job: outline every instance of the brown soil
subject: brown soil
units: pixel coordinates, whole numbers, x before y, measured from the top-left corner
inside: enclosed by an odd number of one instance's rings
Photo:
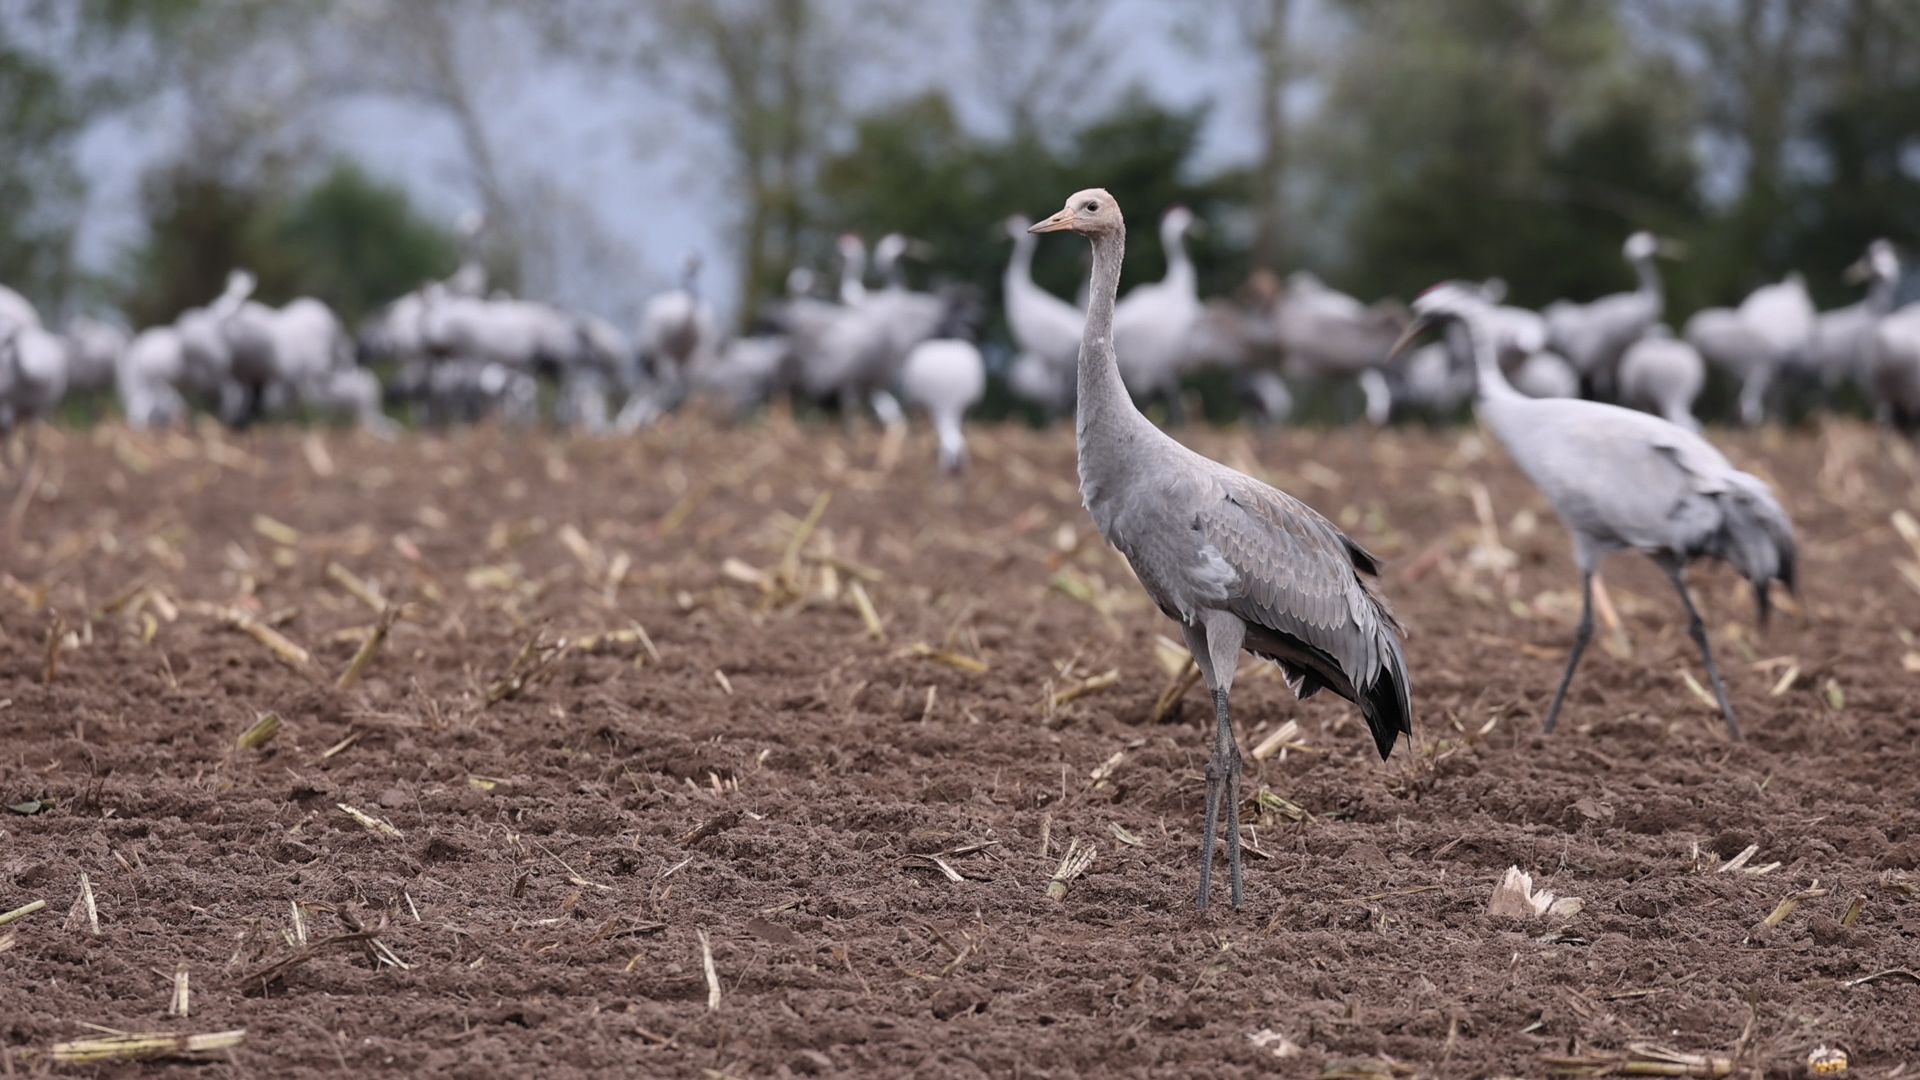
[[[1470,433],[1194,432],[1199,448],[1297,492],[1389,560],[1383,588],[1409,627],[1417,737],[1384,765],[1346,702],[1293,702],[1278,677],[1242,675],[1235,710],[1249,748],[1291,717],[1306,748],[1248,764],[1248,792],[1269,789],[1312,815],[1300,823],[1251,801],[1247,906],[1193,911],[1208,709],[1196,690],[1170,723],[1146,718],[1168,678],[1155,635],[1173,635],[1078,508],[1070,433],[982,430],[964,488],[932,478],[928,440],[913,438],[889,470],[876,437],[775,422],[729,433],[686,422],[635,441],[578,441],[480,431],[379,442],[345,435],[44,433],[18,535],[0,544],[0,797],[41,813],[0,812],[0,910],[47,901],[0,932],[0,1076],[49,1068],[49,1045],[105,1028],[247,1034],[211,1068],[255,1075],[1248,1075],[1541,1075],[1552,1055],[1618,1052],[1645,1041],[1790,1075],[1818,1043],[1849,1048],[1858,1075],[1889,1076],[1920,1064],[1920,718],[1919,595],[1895,564],[1914,557],[1889,515],[1920,500],[1912,458],[1861,428],[1717,438],[1738,462],[1774,480],[1803,532],[1801,597],[1761,637],[1744,584],[1720,566],[1693,571],[1749,742],[1735,745],[1682,678],[1705,678],[1665,582],[1637,555],[1608,563],[1631,654],[1592,649],[1556,735],[1537,732],[1577,611],[1565,533],[1502,452]],[[354,689],[333,688],[375,615],[327,572],[336,562],[411,607]],[[1484,914],[1496,881],[1513,865],[1585,910],[1529,922]],[[304,673],[217,616],[232,604],[313,652]],[[575,643],[498,704],[484,702],[534,638]],[[1063,901],[1045,895],[1065,845],[1098,849]],[[269,710],[286,723],[265,749],[236,749],[236,736]],[[792,563],[783,563],[799,520],[828,491],[833,499]],[[1046,699],[1112,669],[1118,682],[1047,711]],[[192,1016],[166,1015],[176,967],[190,972]],[[51,684],[45,678],[54,613],[70,631]],[[97,937],[73,908],[85,874],[98,905]],[[200,1074],[208,1065],[106,1065],[104,1072]],[[885,628],[873,641],[851,596],[859,582]],[[312,944],[360,928],[375,938],[294,946],[294,904]],[[1477,524],[1474,487],[1484,485],[1497,538]],[[355,822],[341,803],[392,826],[394,838]],[[1823,890],[1765,927],[1783,898]],[[703,931],[721,994],[710,1010]],[[1745,869],[1714,871],[1753,844]]]

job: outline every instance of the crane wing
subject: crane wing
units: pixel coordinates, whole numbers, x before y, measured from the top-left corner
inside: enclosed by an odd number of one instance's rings
[[[1278,662],[1298,695],[1305,698],[1324,686],[1360,705],[1384,758],[1400,732],[1410,732],[1411,713],[1407,675],[1396,622],[1384,603],[1359,575],[1379,573],[1375,558],[1320,515],[1291,496],[1239,474],[1220,478],[1220,498],[1202,504],[1193,525],[1239,576],[1226,608],[1248,623],[1247,649]]]

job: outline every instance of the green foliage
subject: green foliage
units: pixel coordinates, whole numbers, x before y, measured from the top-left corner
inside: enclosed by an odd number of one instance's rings
[[[261,187],[245,187],[180,166],[150,177],[146,195],[149,230],[143,246],[134,253],[124,307],[137,326],[170,320],[187,307],[203,304],[219,293],[231,268],[244,267],[259,277],[258,299],[277,305],[300,295],[319,297],[351,324],[380,304],[433,278],[448,274],[457,262],[457,244],[445,230],[419,216],[402,191],[374,180],[354,165],[341,163],[312,186],[286,200]]]
[[[1442,278],[1505,276],[1514,302],[1530,306],[1629,287],[1632,277],[1618,255],[1622,239],[1636,228],[1689,236],[1702,220],[1684,116],[1671,102],[1684,97],[1665,72],[1630,53],[1610,6],[1568,2],[1520,3],[1515,0],[1456,0],[1428,5],[1353,5],[1368,39],[1346,61],[1329,110],[1340,128],[1323,136],[1348,222],[1348,266],[1335,280],[1362,296],[1409,296]]]
[[[327,301],[350,324],[376,307],[430,279],[446,277],[458,262],[458,244],[445,229],[419,216],[402,190],[374,180],[354,165],[342,163],[296,201],[272,214],[264,230],[264,241],[273,251],[284,252],[291,267],[283,298],[309,294]]]
[[[80,188],[67,154],[84,116],[54,68],[6,40],[6,26],[0,23],[0,280],[44,305],[57,301],[69,281],[71,240]]]

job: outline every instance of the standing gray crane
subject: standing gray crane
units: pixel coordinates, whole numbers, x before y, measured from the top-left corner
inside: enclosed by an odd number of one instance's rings
[[[1228,696],[1242,649],[1278,663],[1290,688],[1302,699],[1326,688],[1358,705],[1384,759],[1402,732],[1411,734],[1410,686],[1396,620],[1362,574],[1378,575],[1377,560],[1330,522],[1295,498],[1187,449],[1150,422],[1135,406],[1120,375],[1113,340],[1113,313],[1125,244],[1125,221],[1112,196],[1103,189],[1075,192],[1062,210],[1031,228],[1036,232],[1075,231],[1091,240],[1093,259],[1088,311],[1078,363],[1076,433],[1081,492],[1100,534],[1120,550],[1159,609],[1181,623],[1187,646],[1211,688],[1217,718],[1214,748],[1208,766],[1198,908],[1207,907],[1216,831],[1225,818],[1232,906],[1242,903],[1239,824],[1241,759],[1230,722]]]
[[[1792,590],[1796,553],[1791,522],[1764,481],[1733,468],[1724,455],[1698,435],[1661,418],[1619,406],[1576,399],[1530,399],[1516,392],[1501,374],[1487,330],[1485,301],[1466,285],[1443,282],[1414,301],[1415,316],[1401,347],[1425,326],[1448,319],[1464,322],[1473,340],[1478,380],[1476,413],[1550,501],[1571,535],[1583,582],[1583,610],[1569,661],[1543,726],[1551,733],[1575,670],[1592,633],[1592,579],[1607,552],[1632,547],[1645,553],[1669,576],[1689,615],[1689,633],[1698,646],[1732,739],[1742,736],[1711,652],[1704,622],[1685,586],[1684,568],[1702,555],[1727,561],[1753,584],[1762,626],[1769,615],[1769,584],[1776,578]]]

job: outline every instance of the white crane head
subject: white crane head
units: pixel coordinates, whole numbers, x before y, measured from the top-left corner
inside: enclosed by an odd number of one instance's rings
[[[1629,235],[1623,246],[1623,255],[1629,263],[1637,263],[1645,261],[1657,255],[1672,259],[1685,258],[1685,246],[1676,241],[1641,230]]]
[[[798,298],[807,296],[812,292],[816,279],[814,272],[808,267],[794,267],[789,273],[786,280],[786,288],[789,298]]]
[[[1027,233],[1032,223],[1025,215],[1016,213],[1005,219],[1004,226],[1006,233],[1009,237],[1018,241],[1022,235]]]
[[[886,234],[876,244],[873,251],[874,260],[877,266],[883,268],[891,265],[906,253],[908,241],[904,235],[895,232]]]
[[[1849,283],[1884,282],[1896,280],[1900,274],[1900,261],[1892,243],[1882,237],[1873,241],[1862,258],[1845,269],[1842,279]]]
[[[857,262],[864,264],[866,256],[866,248],[864,242],[858,234],[849,232],[841,235],[836,242],[837,251],[843,260],[850,263]]]
[[[1182,236],[1196,224],[1196,217],[1186,206],[1176,205],[1167,211],[1161,222],[1161,234],[1164,240],[1170,242]]]
[[[234,303],[241,302],[251,296],[257,285],[257,278],[248,270],[237,268],[230,271],[222,297]]]
[[[1083,189],[1070,197],[1061,211],[1030,227],[1028,231],[1032,233],[1071,231],[1088,236],[1119,234],[1124,235],[1124,220],[1116,201],[1105,189]]]

